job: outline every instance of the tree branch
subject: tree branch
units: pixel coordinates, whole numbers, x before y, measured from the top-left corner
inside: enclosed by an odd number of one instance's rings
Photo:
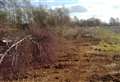
[[[20,40],[15,43],[4,52],[4,54],[0,54],[1,58],[0,59],[0,65],[2,63],[4,58],[12,48],[16,46],[20,43],[26,39],[31,37],[31,35],[29,35]]]

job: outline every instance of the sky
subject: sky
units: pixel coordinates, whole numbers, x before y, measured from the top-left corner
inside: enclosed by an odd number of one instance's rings
[[[93,17],[101,19],[103,21],[108,22],[110,18],[111,17],[118,18],[116,17],[120,18],[120,0],[33,0],[33,2],[31,3],[38,5],[39,2],[43,5],[47,6],[48,8],[52,8],[52,9],[60,7],[64,7],[63,6],[69,9],[70,11],[70,15],[72,19],[75,15],[76,16],[80,19],[87,19]]]

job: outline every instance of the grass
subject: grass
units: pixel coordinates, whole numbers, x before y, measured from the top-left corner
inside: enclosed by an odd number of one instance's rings
[[[108,52],[114,52],[112,53],[120,52],[120,44],[110,44],[106,42],[102,41],[96,46],[100,49]]]
[[[97,46],[99,49],[109,52],[115,53],[120,52],[120,33],[116,33],[114,32],[109,28],[99,28],[95,31],[97,32],[97,37],[100,37],[101,39],[101,40]]]
[[[112,31],[112,28],[111,30],[108,26],[108,28],[97,28],[96,33],[97,33],[97,37],[99,37],[103,40],[107,42],[113,43],[117,42],[115,43],[120,43],[120,33],[116,33]]]

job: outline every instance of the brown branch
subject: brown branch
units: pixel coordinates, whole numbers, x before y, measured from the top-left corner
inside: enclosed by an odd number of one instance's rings
[[[12,48],[16,46],[20,43],[26,39],[31,37],[31,35],[29,35],[20,40],[15,43],[4,52],[4,54],[0,54],[1,58],[0,59],[0,65],[2,63],[4,58]]]

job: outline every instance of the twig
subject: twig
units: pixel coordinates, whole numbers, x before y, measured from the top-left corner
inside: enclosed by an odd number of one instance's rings
[[[0,65],[2,63],[4,58],[13,47],[14,47],[26,39],[31,37],[31,35],[29,35],[20,40],[15,43],[4,52],[4,54],[0,54],[1,58],[0,59]]]

